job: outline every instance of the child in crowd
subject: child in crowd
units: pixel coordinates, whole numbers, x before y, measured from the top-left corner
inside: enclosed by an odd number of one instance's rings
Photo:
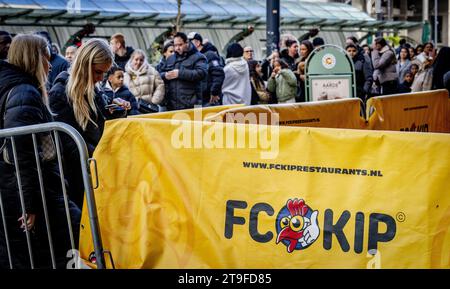
[[[131,107],[127,114],[130,115],[135,115],[139,114],[137,102],[135,97],[130,91],[124,84],[124,70],[118,66],[113,66],[108,72],[107,76],[107,80],[104,85],[103,89],[104,93],[107,97],[108,104],[112,104],[114,99],[116,99],[114,102],[117,102],[117,99],[127,101],[130,103]]]
[[[268,90],[272,93],[276,93],[277,98],[279,103],[295,103],[296,99],[295,98],[297,94],[297,80],[294,73],[290,70],[287,63],[283,59],[279,59],[274,62],[274,68],[271,76],[268,82]]]
[[[414,77],[411,71],[407,71],[404,76],[403,82],[399,85],[399,93],[407,93],[411,92],[411,86],[413,82],[414,78]]]

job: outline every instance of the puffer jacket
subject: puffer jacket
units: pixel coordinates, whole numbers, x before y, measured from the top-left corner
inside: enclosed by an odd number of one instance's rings
[[[124,76],[124,83],[129,89],[136,99],[142,99],[148,102],[151,102],[155,104],[159,104],[163,101],[165,93],[165,89],[164,82],[161,78],[157,70],[149,64],[146,61],[138,70],[134,70],[128,62],[125,68],[126,72]]]
[[[417,73],[414,78],[414,80],[411,86],[411,91],[414,92],[427,91],[432,89],[433,75],[433,67],[431,66],[423,67],[423,64],[422,66]]]
[[[398,76],[396,68],[396,63],[397,61],[393,49],[389,45],[385,45],[380,51],[374,49],[371,54],[372,58],[372,61],[374,69],[374,74],[377,74],[378,79],[381,84],[390,81],[398,81]]]
[[[223,105],[237,104],[241,104],[250,105],[252,93],[250,79],[248,63],[241,57],[236,58],[230,58],[226,59],[226,65],[224,69],[225,77],[222,87],[223,99]]]
[[[68,61],[64,58],[61,56],[57,54],[52,54],[51,57],[51,69],[48,76],[47,88],[50,90],[56,78],[61,72],[66,71],[69,69],[70,65]]]
[[[202,54],[190,43],[188,51],[184,52],[181,56],[177,53],[173,54],[167,59],[166,64],[162,69],[161,76],[165,83],[167,102],[167,106],[168,110],[173,110],[193,108],[198,99],[202,97],[201,82],[207,75],[208,71],[207,58]],[[179,70],[178,78],[169,80],[165,78],[165,73],[176,69]]]
[[[5,104],[3,128],[10,128],[47,123],[53,121],[52,117],[42,98],[37,80],[12,65],[0,60],[0,105]],[[31,135],[14,136],[26,213],[36,215],[34,229],[29,233],[33,252],[35,268],[50,268],[50,259],[40,186],[34,151],[33,143]],[[44,136],[48,139],[52,139],[49,134],[37,134],[39,155],[42,175],[44,182],[44,192],[52,235],[57,268],[64,268],[67,262],[65,257],[70,247],[65,214],[65,208],[57,159],[54,145],[44,149],[43,142]],[[0,190],[5,212],[5,220],[0,214],[0,224],[5,221],[8,231],[9,246],[12,253],[12,262],[15,269],[30,268],[30,265],[25,234],[17,220],[22,214],[21,202],[19,196],[17,175],[13,161],[11,142],[7,142],[5,150],[0,153]],[[81,210],[69,199],[69,209],[75,241],[77,241]],[[4,231],[0,229],[0,269],[9,267]],[[54,156],[49,158],[44,157],[52,151]],[[4,140],[0,140],[1,147]],[[63,149],[66,143],[62,142]]]
[[[212,44],[206,43],[201,51],[202,55],[203,53],[207,59],[208,63],[208,72],[207,77],[202,80],[203,104],[208,103],[211,96],[221,96],[221,89],[224,79],[224,68],[221,62],[220,55],[216,52],[217,50]]]
[[[277,98],[279,102],[285,102],[296,98],[297,92],[297,80],[294,74],[291,70],[286,68],[281,70],[281,71],[275,78],[271,77],[268,82],[268,90],[273,93],[276,93]]]
[[[360,99],[364,101],[366,100],[366,96],[370,91],[373,81],[373,73],[370,69],[366,69],[366,62],[371,60],[366,58],[363,54],[358,54],[352,59],[353,61],[355,70],[356,80],[356,85],[357,95]]]

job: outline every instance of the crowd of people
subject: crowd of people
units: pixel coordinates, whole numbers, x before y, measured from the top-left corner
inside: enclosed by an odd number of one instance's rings
[[[307,100],[305,93],[305,64],[311,52],[325,43],[321,37],[300,40],[289,38],[283,42],[281,51],[273,51],[271,55],[261,61],[255,60],[253,47],[233,43],[227,46],[225,58],[219,54],[218,49],[197,32],[185,33],[179,32],[164,43],[161,60],[154,66],[149,64],[145,51],[126,46],[125,36],[120,33],[112,35],[109,42],[95,37],[82,44],[65,46],[64,56],[59,54],[47,32],[13,35],[0,30],[0,80],[1,129],[58,121],[69,124],[79,132],[87,144],[88,152],[91,157],[102,135],[105,120],[139,114],[192,108],[196,105],[209,106],[235,104],[253,105],[258,104],[303,102]],[[347,37],[345,50],[354,63],[358,96],[364,103],[372,96],[446,88],[450,91],[450,47],[438,49],[430,42],[415,47],[403,41],[395,50],[383,37],[376,38],[373,46],[361,45],[355,37]],[[0,139],[0,188],[5,210],[5,217],[12,251],[21,252],[13,260],[14,268],[30,267],[27,251],[27,241],[23,233],[24,228],[32,235],[36,266],[49,266],[46,226],[43,216],[42,201],[32,140],[31,136],[20,136],[15,141],[21,176],[16,176],[11,140]],[[40,136],[39,144],[50,223],[54,239],[59,239],[55,248],[58,267],[64,266],[67,249],[70,247],[65,219],[57,216],[64,213],[64,199],[62,189],[58,186],[60,175],[55,151],[54,140],[50,134]],[[77,147],[73,140],[63,134],[61,140],[72,227],[77,237],[84,191]],[[0,268],[9,266],[4,230],[0,230]],[[17,193],[20,178],[25,201],[25,215]]]

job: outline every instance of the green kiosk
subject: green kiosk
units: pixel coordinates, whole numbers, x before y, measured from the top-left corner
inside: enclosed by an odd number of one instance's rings
[[[354,66],[352,60],[347,54],[345,50],[340,47],[333,45],[323,45],[313,50],[307,59],[305,65],[305,93],[307,101],[314,101],[351,98],[356,97],[356,82]]]

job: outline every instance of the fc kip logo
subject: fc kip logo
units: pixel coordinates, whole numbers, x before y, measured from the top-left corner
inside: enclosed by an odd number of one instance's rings
[[[224,237],[232,240],[236,226],[249,225],[247,230],[238,229],[239,235],[247,231],[253,240],[259,243],[267,243],[272,245],[275,238],[275,244],[282,243],[287,247],[287,252],[291,253],[295,250],[303,250],[310,246],[318,239],[320,232],[318,221],[318,210],[313,210],[301,199],[289,199],[286,204],[280,210],[275,220],[276,211],[271,204],[263,202],[253,203],[247,212],[248,203],[243,200],[227,200],[224,227]],[[367,216],[361,211],[352,212],[349,210],[337,211],[328,207],[320,217],[323,231],[322,246],[324,250],[330,250],[334,247],[339,246],[343,252],[350,252],[352,240],[354,253],[361,254],[366,247],[368,253],[378,250],[379,243],[390,242],[396,236],[397,226],[394,217],[388,214],[372,212]],[[348,225],[353,213],[354,217],[354,228]],[[266,230],[270,227],[273,228],[274,219],[276,231]],[[367,239],[367,246],[363,244]],[[250,213],[245,217],[245,213]]]
[[[304,200],[294,198],[296,199],[289,199],[286,204],[280,211],[276,219],[276,226],[277,236],[276,243],[282,243],[287,247],[287,251],[290,253],[296,250],[302,250],[308,247],[317,240],[320,233],[320,231],[317,220],[318,212],[317,210],[313,211],[309,206],[305,204]]]

